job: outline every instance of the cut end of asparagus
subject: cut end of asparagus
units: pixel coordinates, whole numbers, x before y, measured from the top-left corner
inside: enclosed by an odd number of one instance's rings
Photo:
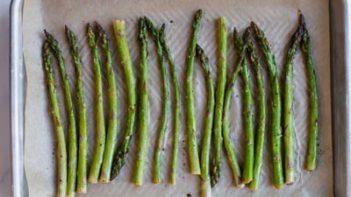
[[[88,180],[89,183],[94,184],[98,183],[98,182],[97,178],[93,177],[89,177]]]
[[[211,194],[211,185],[209,180],[205,180],[207,181],[202,181],[201,184],[200,196],[203,197],[209,197],[213,196]]]
[[[248,184],[253,180],[251,179],[246,179],[244,178],[242,182],[244,184]]]
[[[280,189],[285,185],[283,184],[275,184],[272,186],[276,189]]]
[[[203,14],[203,10],[201,9],[200,9],[196,11],[195,16],[195,20],[200,20],[198,19],[202,18]]]
[[[234,183],[234,187],[238,188],[242,188],[246,185],[242,183],[236,184],[238,183]]]
[[[125,29],[125,21],[123,20],[115,20],[113,23],[113,29],[114,29],[116,34],[119,36],[124,36],[123,33]],[[120,35],[121,34],[123,35]]]
[[[110,182],[110,180],[106,179],[101,179],[100,178],[99,183],[106,184]]]
[[[190,173],[194,175],[200,175],[201,173],[200,167],[196,168],[191,169]]]
[[[310,172],[315,170],[316,166],[315,164],[311,164],[307,163],[305,169],[305,170],[310,171]]]
[[[153,184],[160,184],[161,180],[157,178],[154,178],[153,180]]]
[[[176,179],[175,178],[171,178],[169,182],[171,185],[176,185]]]
[[[68,194],[67,193],[66,197],[74,197],[75,195],[75,193],[73,192]]]
[[[77,193],[82,194],[88,193],[87,192],[87,188],[85,187],[80,187],[82,188],[77,188]]]

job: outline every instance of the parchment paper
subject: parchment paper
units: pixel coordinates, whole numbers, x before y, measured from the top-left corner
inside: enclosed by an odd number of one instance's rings
[[[113,50],[116,51],[112,34],[111,22],[115,19],[126,19],[128,37],[136,73],[138,73],[139,53],[136,36],[138,16],[148,16],[159,26],[165,22],[167,26],[167,38],[178,68],[178,77],[181,82],[183,99],[183,86],[185,66],[185,55],[190,33],[190,24],[195,10],[202,8],[205,12],[199,42],[210,58],[214,78],[216,73],[216,42],[215,19],[221,16],[227,17],[230,33],[235,26],[242,32],[252,19],[266,32],[281,70],[288,41],[297,25],[298,9],[304,14],[311,34],[314,60],[318,82],[320,109],[320,133],[318,166],[316,172],[310,173],[303,170],[307,137],[307,90],[305,68],[300,53],[296,58],[294,69],[295,99],[294,103],[296,142],[296,183],[279,190],[272,188],[272,175],[270,151],[270,138],[266,137],[266,142],[263,168],[260,187],[257,192],[251,192],[248,188],[240,189],[233,187],[231,173],[228,167],[227,159],[223,153],[222,168],[222,175],[218,185],[213,190],[213,196],[253,195],[252,196],[333,196],[333,177],[331,131],[330,70],[329,13],[328,0],[253,0],[249,1],[229,0],[212,1],[208,0],[163,0],[138,0],[104,0],[100,1],[86,0],[54,0],[50,1],[34,0],[25,2],[23,23],[24,51],[28,79],[25,115],[25,168],[31,197],[53,196],[55,189],[55,177],[54,137],[48,107],[48,103],[41,61],[41,48],[44,28],[53,33],[58,39],[63,49],[72,85],[74,73],[64,34],[64,25],[67,25],[78,34],[84,66],[84,80],[89,119],[89,159],[91,157],[94,144],[93,93],[93,77],[90,52],[87,46],[85,31],[85,23],[98,21],[107,29],[110,36]],[[139,188],[130,183],[135,151],[135,137],[132,141],[132,147],[127,157],[126,164],[118,178],[109,184],[89,185],[87,196],[183,196],[190,194],[198,197],[200,178],[189,174],[186,150],[184,108],[182,106],[182,123],[180,135],[180,147],[177,186],[167,184],[169,168],[169,158],[171,143],[171,121],[169,121],[163,157],[163,183],[155,186],[151,182],[151,161],[155,139],[155,133],[159,123],[161,98],[160,83],[160,73],[156,58],[154,45],[150,43],[150,81],[150,143],[145,172],[145,184]],[[241,101],[241,81],[239,80],[234,94],[231,111],[231,136],[242,164],[243,143]],[[195,74],[197,115],[199,139],[201,138],[202,120],[206,106],[206,92],[202,70],[196,65]],[[125,91],[124,76],[117,58],[114,54],[113,65],[116,70],[121,111],[120,110],[119,140],[125,126]],[[233,48],[232,35],[230,34],[229,41],[228,70],[233,70],[235,58]],[[270,122],[265,136],[270,136]]]

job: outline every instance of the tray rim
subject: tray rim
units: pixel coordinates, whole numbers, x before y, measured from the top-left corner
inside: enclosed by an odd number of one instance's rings
[[[351,144],[350,134],[351,128],[351,110],[348,110],[349,103],[351,103],[351,86],[350,82],[351,72],[347,67],[350,66],[351,48],[351,35],[349,35],[351,23],[349,19],[351,16],[351,2],[344,0],[329,0],[330,44],[331,64],[332,116],[333,158],[333,184],[334,196],[350,196],[351,178],[344,174],[351,174],[351,160],[350,156]],[[24,0],[12,0],[10,10],[10,105],[11,109],[10,126],[11,137],[12,189],[12,196],[17,197],[21,197],[28,196],[28,191],[24,167],[24,115],[26,75],[23,53],[22,32],[22,20]]]

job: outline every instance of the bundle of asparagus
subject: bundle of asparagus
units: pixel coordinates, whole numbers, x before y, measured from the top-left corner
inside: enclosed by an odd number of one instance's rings
[[[240,186],[246,185],[253,190],[258,190],[263,158],[265,134],[270,137],[272,155],[273,185],[280,189],[284,184],[292,184],[294,180],[295,157],[294,153],[293,84],[293,61],[300,44],[306,64],[307,78],[309,89],[309,132],[306,161],[306,170],[311,171],[316,169],[318,128],[318,99],[316,79],[313,66],[310,38],[304,18],[301,13],[297,29],[291,38],[285,61],[283,91],[280,83],[277,63],[264,32],[253,21],[246,30],[242,38],[236,28],[233,33],[234,45],[238,56],[235,67],[227,79],[228,31],[226,18],[220,17],[217,22],[218,40],[218,57],[217,80],[216,85],[211,75],[209,59],[198,42],[203,11],[198,9],[194,16],[186,59],[186,77],[185,86],[187,145],[190,173],[201,176],[201,196],[211,196],[211,190],[220,180],[222,147],[224,146],[235,185]],[[87,41],[90,49],[94,75],[95,111],[95,146],[89,173],[87,160],[88,148],[88,134],[85,95],[83,79],[84,75],[77,36],[66,26],[65,31],[75,70],[76,106],[73,101],[70,80],[66,71],[65,61],[57,41],[53,35],[44,30],[45,36],[42,51],[43,64],[56,139],[57,179],[56,196],[74,196],[75,192],[82,193],[87,192],[87,179],[90,183],[109,182],[117,176],[124,165],[134,131],[134,125],[137,125],[137,154],[132,182],[138,185],[143,185],[145,166],[149,145],[149,135],[148,122],[149,118],[148,47],[148,34],[155,43],[162,83],[162,99],[160,121],[153,154],[152,181],[157,184],[162,181],[162,153],[171,109],[170,84],[173,90],[172,115],[172,142],[169,183],[176,185],[179,143],[181,99],[176,64],[166,41],[165,23],[158,29],[148,17],[141,17],[139,21],[140,62],[138,84],[131,57],[123,19],[114,21],[113,26],[119,59],[123,69],[127,86],[127,102],[126,127],[119,145],[117,147],[118,121],[118,101],[116,79],[108,36],[100,24],[87,24]],[[235,84],[240,75],[243,82],[243,124],[245,131],[244,159],[243,166],[240,167],[231,138],[230,117],[230,107]],[[206,112],[200,149],[198,147],[195,109],[194,66],[197,58],[205,75],[207,94]],[[272,102],[270,112],[272,114],[270,132],[266,132],[266,96],[263,72],[264,68],[258,55],[257,50],[262,52],[269,78],[270,91]],[[63,89],[67,126],[62,121],[55,81],[55,76],[50,54],[51,52],[57,61]],[[103,68],[106,72],[107,80],[107,91],[104,93],[102,76]],[[249,66],[253,66],[255,86],[252,82]],[[108,106],[108,115],[106,120],[104,106]],[[107,102],[102,98],[105,93],[107,97]],[[66,146],[65,128],[68,142]],[[104,57],[102,62],[100,55]]]

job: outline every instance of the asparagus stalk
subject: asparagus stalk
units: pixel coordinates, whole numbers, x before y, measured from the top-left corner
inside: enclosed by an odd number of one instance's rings
[[[265,57],[266,62],[268,66],[268,70],[272,92],[272,141],[271,139],[272,147],[272,156],[274,176],[273,177],[273,183],[276,188],[281,188],[284,182],[282,166],[281,140],[281,108],[280,87],[279,83],[277,65],[274,55],[270,49],[268,41],[263,32],[254,22],[251,22],[251,29],[252,29],[256,39],[258,42],[259,46],[263,53]]]
[[[206,78],[207,94],[207,112],[204,123],[204,129],[202,141],[201,146],[201,175],[202,183],[201,192],[202,196],[210,196],[211,192],[210,182],[209,177],[209,162],[210,150],[213,122],[214,100],[215,100],[214,85],[213,79],[212,79],[210,70],[209,61],[208,57],[207,57],[202,48],[198,45],[196,45],[196,55],[200,62]]]
[[[131,57],[129,52],[128,43],[125,31],[125,21],[121,20],[115,20],[113,23],[114,34],[116,39],[117,51],[119,55],[122,65],[126,79],[127,89],[128,104],[127,109],[128,109],[127,116],[127,124],[126,129],[122,143],[118,148],[115,154],[113,162],[111,175],[111,179],[115,178],[119,173],[125,162],[125,157],[128,152],[130,144],[131,139],[134,132],[135,113],[136,107],[136,81],[132,63]]]
[[[79,144],[78,149],[78,159],[77,180],[77,193],[87,193],[87,161],[88,143],[88,139],[87,120],[86,107],[84,95],[83,74],[83,67],[80,56],[78,47],[78,43],[76,35],[66,26],[65,29],[66,33],[66,37],[70,48],[70,52],[72,57],[74,66],[76,73],[76,87],[77,95],[78,121],[79,138],[78,140]]]
[[[112,66],[112,53],[109,45],[109,41],[106,33],[102,26],[97,23],[96,24],[98,35],[98,39],[101,44],[102,53],[105,57],[105,67],[107,75],[107,97],[109,105],[108,110],[107,134],[106,138],[102,164],[100,176],[100,181],[105,183],[110,181],[113,158],[116,148],[117,141],[118,127],[118,98],[116,84],[115,73]]]
[[[136,167],[134,172],[134,176],[133,180],[136,185],[142,185],[145,162],[146,157],[147,153],[148,137],[148,124],[149,110],[148,87],[148,53],[147,32],[145,22],[142,17],[139,21],[139,39],[141,51],[140,74],[140,90],[139,111],[138,126],[139,138],[137,144],[137,148]]]
[[[48,92],[48,95],[50,100],[50,104],[52,119],[55,130],[56,142],[55,144],[56,148],[57,171],[56,178],[56,197],[66,197],[67,176],[67,160],[66,145],[63,126],[59,107],[56,89],[55,85],[55,81],[50,54],[49,43],[46,39],[43,45],[42,54],[44,70]],[[70,194],[70,195],[74,195],[74,189]]]
[[[44,30],[45,35],[49,46],[54,55],[57,60],[59,68],[60,75],[63,85],[63,90],[65,102],[65,107],[67,119],[67,123],[68,145],[68,162],[67,183],[67,196],[74,196],[76,181],[77,159],[77,143],[76,122],[74,112],[69,79],[65,67],[65,61],[63,57],[57,40],[51,34]]]
[[[309,108],[310,108],[308,121],[309,123],[309,135],[308,140],[307,157],[305,166],[306,170],[311,171],[315,170],[316,166],[317,158],[317,148],[319,128],[318,123],[319,116],[318,109],[318,95],[316,78],[315,73],[313,66],[311,46],[310,38],[305,22],[304,18],[301,14],[300,20],[303,27],[302,43],[301,44],[302,52],[306,62],[307,77],[308,85],[310,91],[308,91],[309,97]]]
[[[251,91],[250,74],[248,70],[248,63],[246,58],[244,58],[241,71],[241,75],[244,83],[243,114],[244,121],[245,135],[245,154],[244,158],[243,179],[243,183],[250,183],[253,177],[254,157],[254,142],[253,119],[253,110],[252,108],[253,104],[253,100]],[[244,47],[244,43],[242,39],[236,30],[234,30],[234,34],[235,46],[239,53],[242,53],[245,57]]]
[[[170,70],[173,92],[174,97],[173,114],[173,141],[172,146],[171,161],[170,182],[172,184],[176,184],[177,170],[178,157],[179,143],[179,138],[180,116],[180,100],[179,85],[177,77],[176,65],[175,64],[169,48],[166,43],[165,36],[166,38],[164,29],[161,29],[159,37],[164,53],[165,57],[168,61],[170,65]]]
[[[198,151],[198,147],[196,136],[196,126],[195,105],[194,98],[193,77],[194,69],[195,49],[199,34],[200,29],[201,19],[203,14],[202,10],[198,10],[195,14],[192,25],[192,30],[190,42],[187,53],[186,62],[187,67],[186,70],[186,82],[185,86],[186,94],[186,106],[187,128],[188,152],[189,156],[190,168],[190,174],[201,174],[199,155]]]
[[[288,50],[285,65],[285,72],[284,95],[284,134],[285,156],[284,162],[285,170],[285,184],[292,184],[294,181],[294,125],[293,102],[293,60],[295,56],[301,39],[302,31],[302,26],[300,25],[295,32],[292,37],[290,41],[290,46]]]
[[[223,143],[222,134],[222,128],[223,108],[225,89],[226,80],[227,58],[227,41],[228,31],[226,25],[226,18],[222,17],[218,21],[217,25],[218,31],[219,54],[218,55],[219,58],[218,63],[217,81],[216,92],[215,109],[214,116],[214,153],[213,164],[211,172],[211,185],[214,186],[218,182],[220,175],[221,159],[222,147]]]
[[[242,68],[242,64],[243,64],[245,59],[245,55],[244,54],[245,50],[240,51],[240,57],[236,67],[227,83],[226,88],[224,100],[222,131],[224,145],[232,172],[234,181],[234,184],[239,187],[241,186],[241,174],[240,167],[238,163],[233,145],[231,141],[230,135],[229,120],[230,116],[229,115],[231,101],[235,83]],[[236,32],[236,28],[234,31]]]
[[[165,133],[167,128],[167,124],[169,115],[169,109],[170,105],[169,96],[169,81],[166,67],[164,59],[164,52],[160,40],[160,35],[165,29],[164,23],[159,31],[157,30],[149,19],[145,17],[146,24],[150,33],[153,37],[156,44],[157,52],[159,60],[160,67],[163,84],[162,93],[163,91],[163,99],[161,117],[161,121],[158,130],[158,135],[156,140],[156,144],[154,152],[154,156],[153,181],[156,184],[160,183],[161,179],[161,152],[163,148],[164,144]]]
[[[260,178],[261,169],[262,165],[264,140],[266,123],[266,104],[264,86],[263,72],[258,58],[254,49],[253,43],[250,37],[251,32],[249,28],[245,33],[244,37],[247,41],[247,45],[248,57],[250,62],[253,67],[256,79],[257,95],[257,120],[258,118],[257,125],[255,143],[255,148],[253,176],[252,182],[249,184],[250,190],[257,190]]]
[[[88,43],[91,50],[91,55],[92,59],[94,76],[95,86],[95,122],[96,120],[95,148],[94,153],[90,169],[88,177],[88,181],[91,183],[97,183],[100,172],[101,167],[103,158],[103,154],[105,146],[105,140],[106,136],[105,125],[104,115],[103,102],[103,97],[101,69],[101,64],[99,58],[99,53],[97,44],[96,40],[96,36],[91,25],[88,22],[87,27],[87,31]]]

